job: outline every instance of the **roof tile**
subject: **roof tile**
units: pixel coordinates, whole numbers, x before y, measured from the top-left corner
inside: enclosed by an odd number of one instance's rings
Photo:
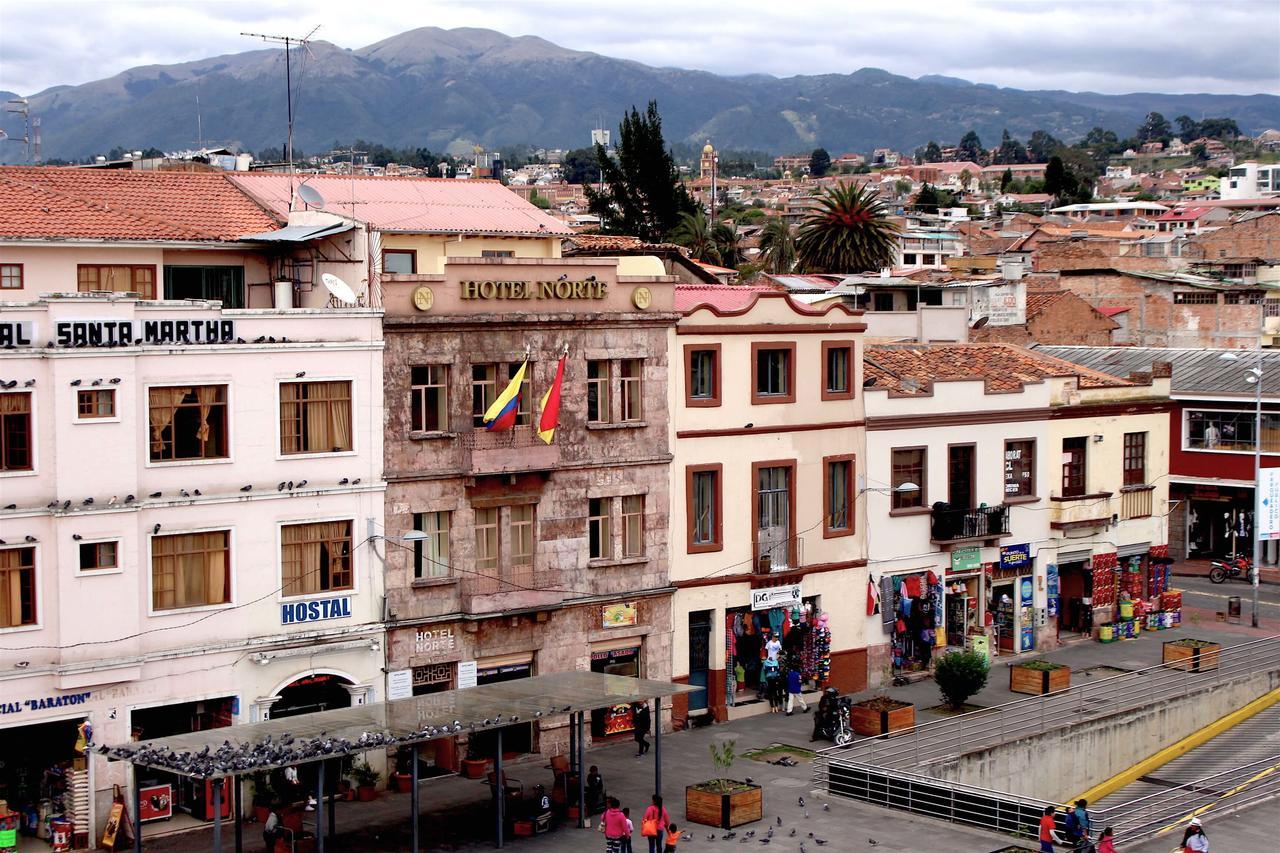
[[[933,381],[983,380],[987,392],[1018,391],[1027,383],[1038,382],[1049,377],[1079,377],[1080,388],[1125,387],[1133,383],[1057,358],[1051,357],[1013,345],[998,343],[969,343],[965,344],[884,344],[867,346],[864,353],[864,376],[874,380],[873,388],[886,388],[897,394],[927,395]]]

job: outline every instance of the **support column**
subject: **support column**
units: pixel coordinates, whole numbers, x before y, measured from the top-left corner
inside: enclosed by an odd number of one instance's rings
[[[328,814],[328,839],[331,845],[336,846],[336,798],[331,797],[329,801]],[[336,783],[340,776],[338,760],[331,758],[330,763],[333,773],[333,780],[336,790]]]
[[[412,768],[411,773],[411,815],[412,837],[411,849],[412,853],[419,853],[419,764],[419,744],[415,743],[411,749]]]
[[[142,824],[140,814],[140,786],[137,765],[131,765],[133,772],[133,788],[132,821],[134,848],[135,853],[142,853]]]
[[[234,825],[235,853],[243,853],[243,827],[242,804],[242,783],[239,775],[233,775],[232,779],[234,803],[233,809]]]
[[[587,824],[585,808],[585,758],[584,735],[582,725],[584,712],[580,711],[571,718],[571,724],[575,727],[578,752],[577,760],[579,772],[578,777],[578,801],[579,817],[578,824],[579,828],[585,828]]]
[[[661,796],[662,792],[662,710],[661,697],[656,697],[654,705],[654,742],[655,764],[655,795]]]
[[[497,808],[496,847],[500,848],[504,846],[505,796],[506,791],[503,764],[503,730],[500,726],[496,731],[497,745],[495,760],[495,769]]]
[[[222,847],[221,841],[222,819],[223,789],[223,778],[212,779],[213,801],[213,831],[212,836],[214,853],[221,853]]]
[[[325,787],[325,760],[320,760],[318,764],[317,775],[317,807],[315,825],[316,849],[317,853],[324,853],[325,847],[324,821],[325,809],[324,791]]]

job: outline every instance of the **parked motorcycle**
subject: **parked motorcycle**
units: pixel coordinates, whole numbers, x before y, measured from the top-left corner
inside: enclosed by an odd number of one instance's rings
[[[1211,582],[1218,584],[1223,583],[1230,578],[1238,578],[1242,576],[1249,581],[1252,576],[1252,561],[1247,557],[1239,556],[1234,559],[1215,559],[1211,561],[1211,567],[1209,575]]]
[[[840,695],[835,688],[826,688],[814,714],[814,727],[812,740],[824,739],[832,741],[838,746],[844,746],[852,742],[851,714],[852,698]]]

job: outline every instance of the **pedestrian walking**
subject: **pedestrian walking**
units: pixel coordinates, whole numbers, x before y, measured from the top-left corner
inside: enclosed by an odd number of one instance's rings
[[[1204,831],[1199,818],[1193,818],[1184,833],[1183,848],[1184,853],[1206,853],[1210,850],[1208,838]]]
[[[1053,853],[1054,833],[1056,826],[1054,805],[1045,806],[1039,825],[1039,831],[1040,853]]]
[[[629,807],[623,807],[622,812],[626,820],[626,835],[622,838],[621,853],[633,853],[632,844],[632,838],[634,830],[634,826],[630,816],[630,811]]]
[[[766,695],[769,702],[771,713],[782,713],[786,691],[785,680],[781,672],[777,661],[775,659],[770,666],[770,661],[766,661],[765,677]]]
[[[1088,851],[1091,846],[1092,833],[1091,818],[1087,810],[1087,800],[1078,798],[1071,813],[1074,817],[1077,830],[1077,837],[1074,843],[1074,849],[1080,851]]]
[[[663,804],[663,798],[659,795],[654,795],[642,818],[642,828],[641,833],[648,841],[648,853],[663,853],[663,839],[669,825],[669,815]]]
[[[633,733],[637,746],[637,758],[648,753],[650,746],[647,737],[651,727],[651,715],[647,701],[633,704]]]
[[[787,693],[786,700],[786,715],[790,716],[793,712],[794,703],[798,700],[803,713],[809,713],[809,708],[802,695],[802,677],[798,669],[793,665],[788,667],[786,682]]]
[[[605,849],[607,853],[621,853],[623,840],[626,835],[627,818],[621,810],[619,800],[613,797],[608,797],[607,806],[599,825],[600,831],[605,835],[606,843]]]
[[[1113,836],[1113,827],[1107,826],[1101,833],[1097,847],[1097,853],[1116,853]]]

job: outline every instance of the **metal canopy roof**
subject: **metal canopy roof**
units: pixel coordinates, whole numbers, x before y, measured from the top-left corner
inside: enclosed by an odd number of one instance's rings
[[[255,772],[364,752],[373,749],[414,744],[468,732],[695,691],[701,688],[667,682],[575,670],[421,696],[319,712],[100,748],[107,758],[196,778],[208,779]]]
[[[329,224],[315,225],[298,225],[288,226],[272,231],[243,236],[239,238],[243,242],[304,242],[345,232],[354,229],[354,223],[347,221]]]
[[[1245,371],[1257,364],[1258,350],[1231,350],[1238,358],[1234,361],[1222,359],[1226,350],[1199,348],[1103,347],[1052,345],[1035,345],[1034,350],[1089,368],[1126,379],[1132,372],[1150,370],[1153,362],[1169,362],[1172,366],[1172,393],[1175,397],[1212,396],[1238,396],[1251,400],[1256,392],[1256,387],[1245,381]],[[1264,375],[1263,384],[1264,399],[1280,398],[1280,350],[1262,350]]]

